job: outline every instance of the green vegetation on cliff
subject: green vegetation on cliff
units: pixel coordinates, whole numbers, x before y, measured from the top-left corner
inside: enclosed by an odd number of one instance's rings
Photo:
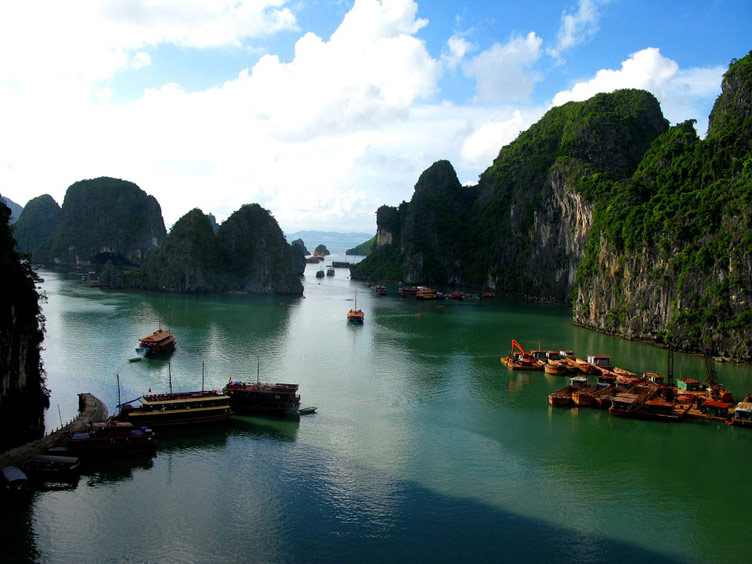
[[[369,255],[374,249],[376,244],[376,235],[370,239],[346,251],[346,255],[350,255],[365,256]]]
[[[267,210],[255,204],[243,206],[222,224],[215,235],[210,218],[198,209],[194,209],[180,219],[173,227],[166,240],[154,254],[149,257],[140,272],[135,272],[126,284],[148,289],[184,292],[223,292],[228,291],[257,293],[302,294],[302,287],[298,274],[300,253],[288,245],[277,223]]]
[[[142,264],[146,257],[156,249],[166,236],[166,232],[161,214],[161,208],[154,197],[148,195],[136,185],[127,181],[106,177],[76,182],[68,188],[61,211],[59,225],[37,256],[33,257],[35,261],[53,261],[60,264],[95,263],[104,264],[108,259],[117,264]]]
[[[44,428],[43,421],[44,409],[49,405],[48,394],[44,384],[44,373],[40,356],[40,349],[43,338],[42,318],[35,283],[36,278],[27,260],[23,259],[15,250],[16,244],[9,226],[10,210],[0,201],[0,270],[3,278],[2,291],[0,295],[0,451],[42,435]]]
[[[60,221],[61,208],[50,195],[46,194],[29,200],[17,221],[13,226],[13,233],[18,245],[19,252],[30,253],[35,257],[40,255],[41,247],[57,229]]]

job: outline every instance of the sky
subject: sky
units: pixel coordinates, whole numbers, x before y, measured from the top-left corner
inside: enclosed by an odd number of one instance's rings
[[[475,184],[501,150],[554,106],[621,88],[640,88],[653,92],[671,124],[695,118],[698,134],[705,136],[709,115],[731,59],[744,57],[752,48],[752,4],[747,0],[635,0],[505,1],[469,0],[462,2],[398,0],[76,0],[13,0],[0,4],[0,193],[23,206],[33,197],[49,193],[61,206],[68,186],[79,180],[107,176],[132,181],[159,201],[167,228],[194,207],[215,215],[220,223],[245,203],[258,203],[270,211],[286,233],[307,229],[374,233],[377,207],[409,201],[420,174],[438,160],[449,159],[463,184]]]

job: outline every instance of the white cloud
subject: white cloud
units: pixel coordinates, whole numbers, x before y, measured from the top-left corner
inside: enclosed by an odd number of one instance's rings
[[[473,45],[469,42],[460,34],[454,34],[448,39],[447,44],[448,52],[444,52],[441,57],[442,61],[447,68],[451,70],[454,70],[469,52],[473,51]]]
[[[598,31],[599,14],[596,0],[579,0],[576,10],[563,12],[561,19],[561,24],[557,36],[557,42],[555,46],[547,51],[554,57],[559,57],[562,52],[576,45],[584,42],[591,37]]]
[[[529,67],[540,58],[541,39],[533,32],[529,32],[525,37],[515,37],[505,44],[496,43],[492,47],[478,55],[462,66],[466,76],[476,79],[476,100],[484,102],[524,101],[531,95],[535,82],[540,79]]]
[[[515,110],[510,118],[502,121],[490,121],[483,123],[473,131],[464,141],[460,152],[464,166],[480,169],[489,166],[498,155],[501,147],[511,142],[518,136],[520,132],[528,127],[530,123],[526,124],[521,111]]]
[[[725,71],[723,67],[701,68],[681,70],[676,62],[662,55],[658,48],[647,48],[632,54],[627,60],[623,61],[619,70],[605,69],[598,71],[592,79],[577,83],[569,90],[559,92],[554,96],[552,104],[556,106],[572,101],[580,101],[585,100],[600,92],[609,92],[623,88],[635,88],[647,90],[656,96],[660,103],[665,117],[674,123],[696,118],[698,133],[704,134],[707,128],[707,118],[713,102],[719,93],[722,76]]]

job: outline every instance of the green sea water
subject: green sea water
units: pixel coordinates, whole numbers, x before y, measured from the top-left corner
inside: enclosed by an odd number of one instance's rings
[[[74,562],[567,562],[742,562],[749,558],[752,430],[697,423],[672,424],[620,419],[598,410],[550,408],[546,395],[568,383],[565,377],[509,372],[499,361],[515,338],[527,348],[574,349],[578,355],[609,354],[617,365],[637,372],[666,370],[666,351],[646,344],[622,340],[574,327],[567,308],[501,299],[477,302],[423,302],[398,296],[395,286],[382,298],[338,268],[334,277],[314,278],[318,265],[307,265],[304,297],[194,296],[100,290],[61,273],[44,271],[46,334],[43,356],[52,398],[45,422],[51,430],[76,415],[78,392],[91,392],[115,409],[119,376],[123,401],[168,388],[168,362],[175,391],[200,390],[203,370],[206,388],[221,388],[229,378],[299,383],[303,406],[317,406],[317,414],[296,421],[236,416],[229,425],[196,432],[161,432],[156,456],[89,465],[77,487],[36,493],[28,506],[3,509],[0,517],[7,561]],[[178,347],[169,359],[129,362],[140,338],[155,330],[160,319],[178,336]],[[752,389],[752,369],[747,365],[717,364],[719,378],[738,398]],[[701,358],[676,353],[674,375],[705,379]],[[355,299],[366,315],[364,326],[349,326],[344,317]]]

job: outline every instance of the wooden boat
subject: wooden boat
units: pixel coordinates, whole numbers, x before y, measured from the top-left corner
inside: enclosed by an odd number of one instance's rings
[[[43,454],[39,454],[30,456],[25,467],[31,480],[41,483],[56,482],[62,482],[66,483],[77,482],[80,477],[81,469],[81,465],[78,457]]]
[[[572,393],[572,403],[578,407],[588,407],[597,405],[596,402],[596,398],[610,392],[610,386],[605,386],[598,384],[587,386],[577,390]]]
[[[21,469],[15,466],[5,466],[0,472],[0,493],[14,502],[23,500],[30,492],[30,490],[27,476]]]
[[[505,357],[500,358],[501,363],[513,370],[540,371],[544,369],[545,364],[526,352],[522,346],[514,339],[512,341],[512,351]],[[515,352],[516,350],[520,352]]]
[[[419,287],[415,286],[401,286],[398,290],[399,295],[402,296],[414,296],[418,293]]]
[[[438,298],[437,290],[430,288],[419,288],[415,295],[416,299],[425,300],[433,300]]]
[[[598,369],[587,362],[581,359],[573,357],[567,356],[562,358],[563,361],[567,363],[571,371],[575,373],[586,375],[593,375],[599,373]]]
[[[348,311],[347,316],[347,321],[354,324],[363,324],[364,320],[364,312],[357,307],[357,296],[356,294],[355,299],[354,307]]]
[[[636,416],[639,418],[667,422],[680,422],[687,414],[692,405],[691,403],[683,403],[676,401],[668,401],[658,398],[654,398],[646,401],[637,411]]]
[[[234,413],[281,416],[289,416],[299,414],[300,397],[297,393],[299,384],[277,383],[262,383],[258,381],[254,383],[234,382],[230,381],[224,388],[224,392],[230,399],[230,404]],[[312,413],[316,408],[306,408]]]
[[[658,385],[643,379],[640,383],[632,386],[626,391],[616,393],[611,399],[611,404],[609,411],[611,414],[624,417],[635,417],[639,409],[658,392]]]
[[[332,266],[335,268],[349,268],[351,265],[351,263],[346,261],[332,261]]]
[[[132,423],[136,428],[147,427],[155,428],[173,426],[200,425],[223,422],[228,420],[232,413],[229,404],[229,397],[219,391],[197,391],[193,392],[156,394],[148,394],[136,399],[142,404],[138,407],[133,407],[130,402],[121,405],[116,420]]]
[[[93,456],[101,456],[127,454],[138,452],[147,452],[156,450],[156,442],[154,432],[148,427],[137,428],[130,422],[111,420],[103,423],[94,423],[85,431],[71,434],[66,437],[65,446],[67,451],[80,457]]]
[[[151,356],[171,352],[176,346],[177,340],[170,330],[163,329],[160,318],[159,328],[151,334],[139,340],[140,346],[136,348],[136,352],[145,356]]]
[[[588,382],[587,378],[583,376],[575,376],[570,379],[570,384],[559,390],[551,393],[548,400],[550,405],[556,407],[566,407],[570,405],[572,396],[574,392],[587,386]]]
[[[739,402],[735,407],[733,416],[730,422],[731,425],[743,427],[752,427],[752,402]]]
[[[308,406],[310,407],[306,407],[298,409],[298,415],[306,415],[313,414],[315,413],[317,408],[313,406]]]
[[[612,367],[612,369],[605,369],[608,370],[614,373],[618,376],[624,376],[634,378],[638,378],[639,376],[637,374],[622,368],[618,367]]]
[[[565,375],[570,373],[570,370],[567,364],[562,360],[549,360],[547,364],[544,365],[544,372],[548,374],[555,375]]]
[[[611,363],[611,357],[606,355],[596,354],[588,355],[587,362],[593,366],[599,369],[613,370],[613,366]]]
[[[721,402],[710,399],[706,399],[696,398],[688,412],[688,416],[693,419],[707,421],[711,421],[725,423],[733,420],[736,411],[733,403]]]

